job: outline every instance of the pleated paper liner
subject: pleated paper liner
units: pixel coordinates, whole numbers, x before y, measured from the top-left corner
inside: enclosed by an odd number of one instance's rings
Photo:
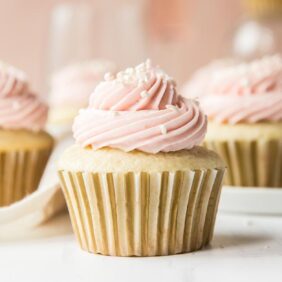
[[[90,252],[115,256],[152,256],[169,255],[194,251],[199,249],[208,244],[212,237],[224,172],[224,169],[203,170],[151,173],[137,173],[91,173],[60,171],[59,175],[70,214],[74,231],[82,249]]]
[[[225,176],[224,183],[226,185],[252,187],[282,187],[282,140],[268,140],[246,141],[217,141],[205,141],[204,145],[205,147],[218,153],[224,160],[227,166],[227,172]]]
[[[43,149],[39,150],[14,151],[6,152],[0,152],[0,206],[7,206],[15,202],[20,200],[37,189],[41,177],[44,171],[47,162],[51,152],[51,149]]]

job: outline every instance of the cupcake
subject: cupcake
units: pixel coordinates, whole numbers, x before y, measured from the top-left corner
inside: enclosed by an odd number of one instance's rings
[[[278,55],[263,58],[249,63],[246,63],[216,71],[211,75],[209,86],[206,91],[200,98],[201,105],[208,116],[210,121],[207,135],[205,141],[205,146],[210,149],[214,150],[219,153],[228,166],[228,170],[225,180],[225,184],[246,187],[282,187],[282,58]]]
[[[217,154],[197,145],[202,142],[206,132],[207,120],[196,101],[184,99],[177,94],[174,81],[159,68],[152,66],[149,60],[133,68],[129,68],[113,77],[107,79],[99,84],[91,96],[88,108],[81,111],[74,121],[73,130],[76,143],[65,151],[59,161],[58,167],[60,179],[70,214],[75,235],[82,249],[90,252],[115,256],[155,256],[191,252],[199,249],[209,243],[212,237],[224,170],[224,164]]]
[[[52,137],[42,130],[46,122],[48,109],[30,89],[25,76],[21,71],[11,66],[5,65],[1,62],[0,67],[0,206],[7,206],[21,199],[35,190],[38,186],[53,145],[53,141]]]
[[[93,60],[95,61],[86,62],[65,67],[54,75],[51,82],[51,90],[49,99],[50,109],[48,124],[52,127],[60,127],[64,126],[70,128],[74,118],[77,114],[79,109],[86,107],[88,104],[89,96],[100,81],[103,80],[105,74],[109,76],[116,71],[116,67],[112,62],[104,60]]]

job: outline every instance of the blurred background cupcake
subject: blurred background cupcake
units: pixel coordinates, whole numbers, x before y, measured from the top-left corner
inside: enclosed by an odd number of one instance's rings
[[[112,75],[116,72],[116,67],[114,63],[106,60],[94,60],[67,66],[54,74],[51,81],[51,88],[49,98],[50,110],[48,122],[48,127],[49,129],[64,127],[69,129],[72,123],[74,118],[77,114],[79,109],[86,107],[88,104],[89,97],[99,82],[103,79],[105,74]]]
[[[53,141],[52,137],[43,131],[47,117],[48,108],[31,90],[28,84],[25,74],[12,66],[1,63],[0,66],[0,206],[6,206],[21,199],[32,192],[37,188],[53,146]]]
[[[282,59],[280,55],[276,55],[262,58],[248,63],[237,64],[236,66],[227,67],[215,70],[210,75],[209,82],[204,92],[199,98],[203,108],[210,120],[208,131],[205,141],[205,146],[218,152],[224,159],[228,167],[228,171],[224,182],[229,185],[246,186],[273,187],[282,187]]]
[[[222,160],[213,152],[198,146],[203,140],[206,133],[207,119],[196,101],[185,99],[178,95],[175,88],[175,81],[160,69],[151,66],[150,59],[134,68],[128,68],[114,77],[108,77],[98,85],[90,98],[89,107],[81,111],[75,120],[73,128],[76,144],[66,150],[61,157],[59,163],[59,174],[76,236],[82,248],[87,251],[106,255],[125,256],[147,256],[168,255],[195,251],[208,244],[212,238],[217,208],[225,166]]]

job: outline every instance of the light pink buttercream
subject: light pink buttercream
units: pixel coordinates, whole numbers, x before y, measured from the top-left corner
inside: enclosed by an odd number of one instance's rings
[[[11,66],[1,65],[0,68],[0,128],[9,129],[17,129],[40,130],[44,127],[46,122],[48,109],[46,105],[39,100],[39,98],[30,91],[25,75],[20,71]]]
[[[104,77],[105,73],[110,72],[116,72],[116,66],[112,62],[104,60],[94,60],[94,61],[73,65],[68,66],[56,73],[53,77],[51,85],[50,102],[51,106],[73,106],[79,108],[87,106],[90,94],[91,94],[97,85]]]
[[[21,95],[21,94],[26,92],[28,88],[28,83],[25,74],[21,71],[11,66],[1,63],[0,66],[0,98],[6,97],[17,96]]]
[[[241,64],[234,67],[225,68],[215,72],[211,76],[209,86],[204,94],[200,98],[201,104],[204,110],[210,118],[220,123],[228,123],[233,124],[241,122],[246,122],[253,123],[261,121],[278,121],[282,120],[282,58],[279,56],[273,56],[269,57],[265,57],[259,60],[250,63]]]
[[[158,68],[152,68],[149,61],[145,64],[141,64],[135,68],[130,68],[118,74],[116,79],[111,78],[99,84],[90,98],[90,104],[88,108],[81,111],[75,120],[73,128],[76,141],[83,146],[90,146],[94,149],[98,149],[107,146],[129,151],[136,149],[150,153],[176,151],[184,149],[189,149],[201,143],[206,133],[207,122],[206,117],[200,109],[196,101],[183,98],[176,93],[175,85],[174,81]]]

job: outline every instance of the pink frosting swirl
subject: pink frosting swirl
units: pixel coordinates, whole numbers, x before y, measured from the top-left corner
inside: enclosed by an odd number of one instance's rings
[[[83,146],[90,146],[94,149],[98,149],[104,147],[111,147],[121,149],[125,151],[140,150],[145,152],[152,153],[176,151],[184,149],[189,149],[201,143],[206,133],[207,123],[206,117],[200,109],[196,101],[183,98],[177,94],[175,87],[175,82],[169,77],[159,68],[152,67],[150,61],[146,62],[134,68],[129,68],[124,71],[117,74],[117,78],[110,76],[106,77],[106,81],[99,84],[90,98],[90,104],[88,108],[81,111],[75,120],[73,128],[75,140]]]
[[[218,122],[222,123],[226,122],[231,124],[235,124],[241,122],[246,122],[253,123],[261,121],[278,121],[282,120],[282,57],[277,56],[266,57],[248,64],[241,64],[234,67],[225,68],[215,72],[211,76],[211,80],[208,88],[204,94],[200,97],[201,104],[208,116]]]
[[[17,69],[12,66],[9,66],[2,63],[0,63],[0,98],[6,97],[17,96],[21,95],[22,94],[27,91],[28,87],[27,79],[26,78],[25,74],[21,71]]]
[[[0,128],[9,129],[26,129],[36,131],[41,130],[45,125],[47,117],[48,107],[38,99],[39,98],[30,91],[25,75],[20,71],[11,66],[7,66],[3,64],[0,67]]]

